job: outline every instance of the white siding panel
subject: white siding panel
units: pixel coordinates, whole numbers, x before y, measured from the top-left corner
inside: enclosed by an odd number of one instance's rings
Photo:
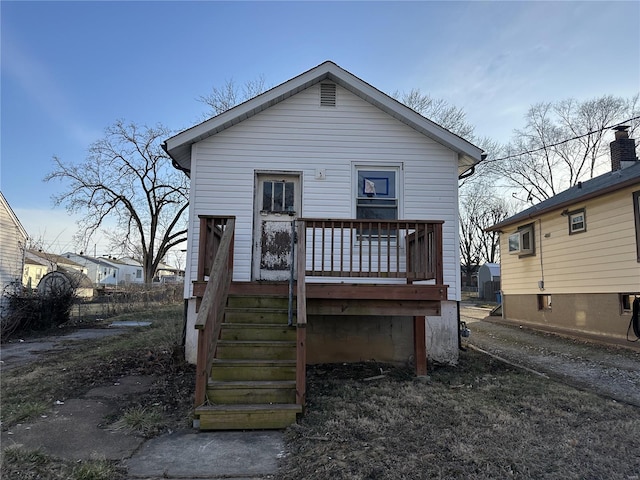
[[[457,299],[459,256],[457,242],[457,157],[453,152],[401,123],[349,92],[338,86],[337,107],[319,107],[319,86],[316,85],[235,126],[197,144],[192,164],[192,237],[190,241],[190,278],[194,279],[197,266],[197,218],[200,214],[237,216],[234,279],[248,281],[251,277],[251,256],[255,170],[276,170],[302,172],[303,217],[350,218],[354,216],[353,165],[358,164],[403,165],[400,211],[402,218],[444,220],[445,282],[450,285],[449,299]],[[317,167],[325,170],[326,178],[321,180],[314,179]]]
[[[0,197],[0,290],[0,314],[4,314],[6,297],[2,294],[12,292],[6,287],[13,282],[17,282],[16,287],[21,286],[22,282],[24,261],[24,252],[26,245],[27,237],[19,222],[10,208],[4,197]]]

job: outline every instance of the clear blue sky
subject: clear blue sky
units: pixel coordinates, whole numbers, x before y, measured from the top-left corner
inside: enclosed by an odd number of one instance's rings
[[[329,59],[386,93],[416,88],[463,108],[479,136],[490,136],[500,142],[508,142],[514,129],[522,127],[525,111],[536,102],[570,98],[587,99],[607,94],[629,97],[640,90],[640,2],[156,2],[1,2],[1,165],[0,188],[32,238],[42,237],[53,251],[72,250],[73,220],[61,209],[53,210],[50,197],[62,188],[59,183],[43,183],[42,178],[51,171],[54,154],[66,161],[83,161],[88,147],[117,119],[149,125],[161,123],[177,131],[197,123],[206,109],[197,99],[231,78],[240,84],[263,75],[268,86],[275,86]]]

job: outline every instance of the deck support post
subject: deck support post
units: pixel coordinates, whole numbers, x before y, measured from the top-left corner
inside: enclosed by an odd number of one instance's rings
[[[426,326],[425,324],[426,316],[413,316],[414,326],[414,347],[415,369],[416,376],[426,376],[427,374],[426,341]]]

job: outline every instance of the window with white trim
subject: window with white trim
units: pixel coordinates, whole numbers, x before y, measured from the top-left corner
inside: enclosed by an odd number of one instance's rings
[[[569,233],[570,235],[587,231],[586,230],[586,214],[585,209],[579,209],[568,213],[568,217]]]
[[[357,177],[356,208],[356,219],[385,220],[394,220],[398,219],[398,184],[399,168],[379,168],[357,167],[356,170]]]

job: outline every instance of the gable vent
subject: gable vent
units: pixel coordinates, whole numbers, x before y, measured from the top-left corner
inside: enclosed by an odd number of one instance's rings
[[[336,107],[336,84],[330,83],[321,83],[320,86],[320,105],[325,106]]]

